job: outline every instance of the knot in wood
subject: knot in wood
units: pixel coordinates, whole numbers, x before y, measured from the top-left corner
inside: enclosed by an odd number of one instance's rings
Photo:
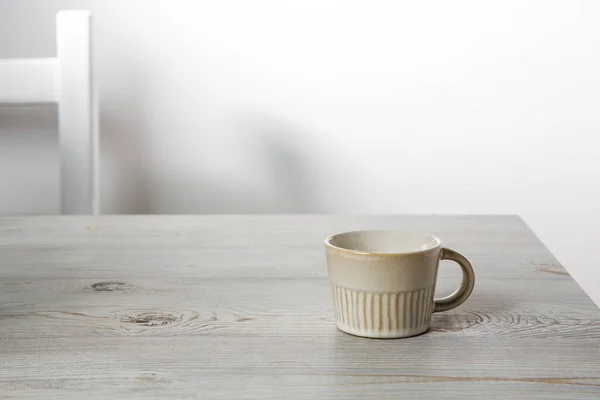
[[[127,283],[116,281],[107,281],[95,283],[90,286],[90,289],[94,291],[119,291],[126,290],[131,287]]]
[[[169,324],[177,321],[177,317],[171,314],[155,313],[141,313],[134,316],[131,316],[124,318],[124,322],[133,323],[138,325],[147,326],[161,326]]]

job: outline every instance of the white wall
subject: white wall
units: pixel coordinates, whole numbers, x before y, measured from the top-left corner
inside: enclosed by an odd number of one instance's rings
[[[517,213],[547,223],[550,213],[597,212],[600,196],[597,180],[600,164],[596,155],[600,125],[600,52],[600,3],[595,1],[306,1],[268,1],[26,0],[2,0],[0,7],[0,57],[50,56],[54,54],[54,12],[64,8],[87,8],[93,11],[96,74],[101,88],[102,204],[104,213],[330,212],[347,213]],[[49,130],[55,129],[55,119],[47,109],[41,122],[18,122],[15,113],[37,115],[35,110],[0,110],[0,149],[0,169],[0,190],[14,192],[21,201],[0,197],[0,213],[57,212],[58,165]],[[29,137],[37,129],[42,130],[38,144]],[[547,232],[561,232],[552,223]]]

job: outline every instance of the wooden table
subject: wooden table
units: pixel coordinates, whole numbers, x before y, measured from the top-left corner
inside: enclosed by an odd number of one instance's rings
[[[443,398],[555,398],[600,399],[600,312],[519,217],[463,216],[416,217],[268,216],[116,216],[112,217],[13,217],[0,219],[0,398],[190,398],[254,398],[259,399],[370,398],[374,399]],[[335,329],[322,240],[331,233],[362,228],[397,228],[428,232],[440,236],[447,245],[469,256],[476,270],[477,282],[473,296],[460,308],[434,316],[431,331],[421,336],[398,340],[373,340],[350,336]],[[438,293],[452,290],[458,283],[458,268],[443,264]]]

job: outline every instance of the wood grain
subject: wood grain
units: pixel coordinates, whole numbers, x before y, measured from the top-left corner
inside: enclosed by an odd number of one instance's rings
[[[518,217],[468,216],[411,217],[407,216],[178,216],[18,217],[0,218],[0,398],[232,398],[283,399],[376,397],[380,399],[413,398],[600,398],[600,312]],[[324,263],[323,239],[333,233],[360,228],[397,228],[429,232],[440,236],[447,245],[467,255],[476,269],[477,284],[471,298],[458,309],[434,315],[430,332],[413,338],[394,340],[363,339],[341,333],[334,327],[331,291]],[[456,267],[444,263],[439,273],[438,295],[455,289],[460,275]]]

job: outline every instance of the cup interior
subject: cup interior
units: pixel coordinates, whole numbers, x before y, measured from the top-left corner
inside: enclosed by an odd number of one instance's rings
[[[417,233],[393,230],[362,230],[342,233],[331,236],[326,240],[326,244],[333,247],[354,252],[365,253],[390,254],[400,254],[420,252],[435,248],[442,244],[439,238],[429,234]]]

